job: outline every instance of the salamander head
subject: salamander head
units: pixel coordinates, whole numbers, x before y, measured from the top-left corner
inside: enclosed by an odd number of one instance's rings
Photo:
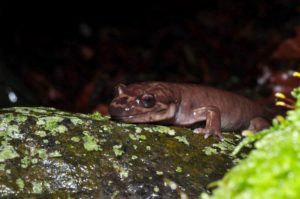
[[[116,96],[112,101],[109,106],[109,113],[114,120],[131,123],[149,123],[162,121],[166,121],[170,120],[174,118],[176,113],[176,100],[172,91],[165,86],[160,84],[159,82],[145,82],[138,84],[132,84],[128,86],[122,85],[117,86],[116,91]]]

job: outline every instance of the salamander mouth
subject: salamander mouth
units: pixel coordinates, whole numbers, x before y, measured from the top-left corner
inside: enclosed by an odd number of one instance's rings
[[[168,109],[160,109],[162,110],[155,111],[151,110],[153,111],[149,111],[141,113],[137,113],[135,114],[122,116],[118,115],[111,115],[111,117],[113,120],[122,121],[130,121],[130,120],[141,116],[146,115],[153,113],[157,114],[158,113],[166,111]]]

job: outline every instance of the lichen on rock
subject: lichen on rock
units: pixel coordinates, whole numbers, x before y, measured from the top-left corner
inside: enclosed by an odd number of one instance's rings
[[[57,198],[112,198],[148,197],[153,196],[171,198],[183,196],[196,197],[202,192],[211,192],[206,186],[211,182],[221,178],[228,168],[233,165],[233,157],[229,155],[240,138],[225,133],[226,141],[222,142],[214,138],[205,139],[199,135],[193,134],[190,129],[151,125],[141,125],[117,123],[97,113],[90,115],[65,112],[51,108],[35,107],[1,108],[0,113],[0,197],[11,197],[26,198],[35,196]],[[211,150],[215,153],[207,152]]]

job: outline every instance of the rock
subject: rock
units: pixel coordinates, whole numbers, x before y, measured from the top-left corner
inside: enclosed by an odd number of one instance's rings
[[[235,134],[225,134],[224,142],[212,137],[205,140],[202,135],[193,134],[190,129],[152,125],[140,125],[117,123],[97,113],[90,115],[63,112],[52,108],[39,108],[19,107],[19,108],[0,109],[0,197],[10,197],[25,198],[32,197],[47,198],[163,198],[197,198],[202,192],[211,193],[206,185],[221,178],[227,170],[233,166],[234,158],[229,155],[241,138]]]

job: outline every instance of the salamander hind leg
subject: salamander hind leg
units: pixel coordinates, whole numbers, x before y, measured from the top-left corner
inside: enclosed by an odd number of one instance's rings
[[[271,125],[270,124],[268,121],[261,117],[255,117],[257,118],[253,118],[250,122],[250,126],[249,124],[248,130],[255,132],[257,132],[267,128]]]

